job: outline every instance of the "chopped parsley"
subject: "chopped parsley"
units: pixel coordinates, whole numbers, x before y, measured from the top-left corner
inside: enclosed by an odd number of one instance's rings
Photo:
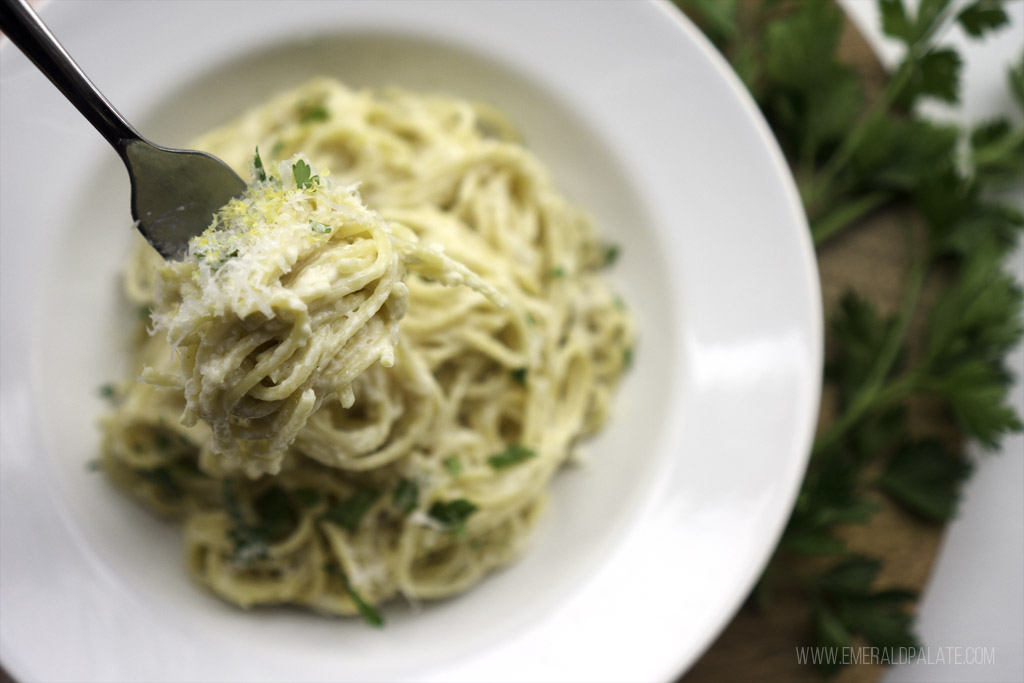
[[[330,112],[322,102],[305,101],[298,104],[296,108],[299,118],[299,123],[305,124],[320,121],[327,121],[330,117]]]
[[[633,348],[628,347],[623,350],[622,357],[622,364],[624,369],[628,369],[632,366],[633,360]]]
[[[566,269],[562,266],[557,266],[552,268],[549,274],[551,278],[560,279],[564,278],[566,275]]]
[[[319,182],[319,176],[313,175],[311,167],[304,160],[300,159],[293,164],[293,176],[297,186],[303,189],[308,189],[316,186]]]
[[[603,246],[602,255],[602,261],[601,265],[604,267],[610,267],[616,263],[620,255],[621,250],[619,246],[614,244],[608,244]]]
[[[118,398],[118,394],[116,386],[110,382],[99,387],[97,391],[98,391],[99,396],[109,401],[114,402]]]
[[[155,485],[162,495],[168,498],[181,498],[184,493],[183,489],[175,478],[169,467],[164,465],[149,469],[142,469],[136,470],[140,477],[149,482]]]
[[[215,272],[225,265],[231,259],[237,257],[239,253],[238,249],[235,249],[225,255],[218,250],[211,252],[207,252],[199,251],[195,253],[196,259],[201,259],[207,263],[212,271]]]
[[[293,532],[298,522],[298,518],[285,491],[279,486],[271,486],[252,500],[252,510],[257,522],[251,523],[246,517],[241,506],[235,484],[231,479],[225,479],[222,483],[221,496],[224,509],[233,524],[233,528],[228,531],[228,537],[234,544],[232,558],[234,562],[245,565],[254,561],[268,558],[269,544],[281,541]]]
[[[517,368],[510,371],[511,376],[514,381],[522,386],[526,385],[528,370],[525,366],[520,368]]]
[[[255,153],[253,161],[256,179],[259,181],[267,181],[267,175],[257,146],[255,150]]]
[[[254,498],[252,504],[253,510],[259,520],[258,529],[260,534],[266,539],[276,542],[284,539],[293,531],[298,521],[291,500],[285,490],[279,486],[275,485],[270,487]]]
[[[402,477],[397,483],[392,495],[392,502],[395,507],[404,514],[408,514],[415,510],[418,504],[419,490],[418,484],[414,480]]]
[[[466,536],[466,520],[480,508],[465,498],[460,498],[449,501],[438,501],[433,503],[428,511],[428,515],[443,526],[445,530],[459,536]]]
[[[166,454],[170,451],[173,445],[173,442],[169,434],[163,431],[158,431],[154,436],[153,440],[155,448],[158,452]]]
[[[321,516],[321,520],[340,526],[350,532],[354,532],[365,515],[379,498],[381,494],[375,489],[358,489],[346,499],[331,506]]]
[[[323,563],[323,571],[329,575],[334,576],[340,579],[345,590],[355,605],[360,615],[367,624],[379,628],[384,625],[384,619],[380,613],[376,608],[365,601],[351,585],[346,574],[338,567],[330,563]]]
[[[505,450],[501,452],[488,457],[489,464],[496,470],[504,469],[522,462],[537,456],[536,451],[518,444],[509,444]]]
[[[449,475],[455,477],[461,474],[463,470],[463,464],[460,458],[456,455],[450,455],[443,460],[443,464],[445,469]]]
[[[313,232],[320,234],[327,234],[331,233],[331,227],[316,221],[310,220],[310,227]]]

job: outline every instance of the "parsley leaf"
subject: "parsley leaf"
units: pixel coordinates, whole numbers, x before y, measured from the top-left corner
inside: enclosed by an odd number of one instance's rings
[[[879,487],[895,501],[917,514],[934,521],[944,521],[952,518],[955,512],[961,483],[970,475],[971,467],[966,460],[951,453],[936,439],[905,443],[889,460],[879,482]]]
[[[1010,184],[1019,183],[1024,176],[1024,126],[1013,128],[1006,119],[997,119],[978,126],[973,131],[970,138],[971,148],[971,161],[976,178],[989,184]]]
[[[243,513],[234,482],[229,479],[223,479],[221,490],[221,499],[223,508],[234,526],[228,531],[228,538],[234,543],[232,559],[235,563],[245,565],[257,560],[265,559],[268,555],[267,541],[254,526],[250,524]]]
[[[350,532],[354,532],[365,515],[380,497],[380,493],[375,489],[358,489],[344,500],[330,507],[321,515],[321,519],[346,529]]]
[[[908,42],[913,42],[911,23],[901,0],[880,0],[878,5],[881,12],[882,24],[882,29],[885,35]]]
[[[1023,49],[1019,62],[1010,69],[1007,76],[1011,92],[1020,108],[1024,111],[1024,51]]]
[[[296,107],[299,123],[304,124],[321,121],[325,121],[330,119],[330,112],[322,102],[310,101],[304,101],[299,103]]]
[[[854,636],[860,636],[873,646],[881,648],[916,647],[918,643],[911,629],[913,616],[904,607],[917,596],[913,593],[902,589],[871,590],[881,567],[880,561],[861,555],[854,554],[825,570],[816,581],[813,620],[813,644],[824,647],[850,647]],[[819,664],[828,672],[835,670],[842,663],[823,661]]]
[[[324,563],[322,568],[325,573],[340,579],[344,589],[356,607],[364,622],[374,627],[381,628],[384,624],[384,619],[380,613],[376,608],[365,601],[362,597],[352,586],[348,579],[347,575],[338,567],[331,563]]]
[[[457,455],[452,455],[445,458],[443,462],[445,469],[449,475],[455,477],[461,474],[463,470],[463,465],[461,460]]]
[[[169,467],[165,465],[161,465],[153,468],[136,470],[139,476],[145,480],[155,485],[163,496],[174,499],[181,498],[184,494],[184,490],[177,481]]]
[[[910,70],[904,88],[897,97],[897,106],[909,110],[920,96],[927,96],[951,103],[959,102],[960,74],[962,63],[958,54],[950,48],[934,49],[921,56],[916,62],[915,67]]]
[[[298,521],[288,494],[279,486],[275,485],[268,488],[253,499],[252,504],[253,510],[258,520],[258,533],[271,542],[277,542],[287,537],[294,529]]]
[[[498,470],[507,468],[537,456],[537,452],[518,444],[509,444],[505,450],[501,452],[488,457],[488,461],[492,468]]]
[[[253,163],[256,179],[259,181],[267,181],[267,176],[257,145],[255,152]]]
[[[435,501],[428,510],[428,515],[440,524],[449,532],[464,536],[466,532],[465,523],[471,515],[479,510],[478,506],[466,499],[461,498],[448,501]]]
[[[620,256],[621,252],[621,248],[615,244],[607,244],[603,246],[602,255],[602,267],[609,268],[615,264]]]
[[[297,187],[304,189],[315,187],[319,182],[319,176],[313,175],[311,168],[304,160],[300,159],[293,164],[293,176],[296,183]]]
[[[408,514],[415,510],[418,504],[419,490],[418,484],[414,480],[402,477],[397,483],[392,494],[392,504],[400,511],[404,514]]]
[[[998,3],[991,0],[977,0],[960,11],[956,18],[958,22],[968,35],[976,38],[981,37],[986,33],[997,29],[1007,24],[1009,20],[1004,10]]]
[[[812,618],[812,642],[814,646],[829,649],[841,650],[853,646],[853,636],[832,609],[822,604],[818,604],[814,610]],[[826,675],[831,675],[843,666],[841,660],[830,660],[826,658],[820,658],[818,665]]]
[[[331,233],[331,227],[316,221],[310,220],[309,224],[312,231],[319,234],[327,234]]]
[[[517,368],[510,371],[510,374],[513,380],[518,384],[522,386],[526,386],[528,372],[528,368],[524,367],[520,367],[522,368]]]

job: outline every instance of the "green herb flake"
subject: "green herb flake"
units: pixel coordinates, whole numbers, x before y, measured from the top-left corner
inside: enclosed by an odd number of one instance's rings
[[[175,499],[182,497],[185,492],[173,475],[170,469],[166,466],[159,466],[154,468],[136,470],[139,476],[145,480],[155,485],[160,492],[165,497]]]
[[[255,152],[253,162],[255,178],[259,181],[267,181],[267,176],[257,145]]]
[[[278,542],[289,536],[294,530],[298,521],[289,496],[281,486],[274,485],[268,488],[253,499],[252,504],[253,510],[259,521],[255,531],[266,540],[273,542]]]
[[[444,530],[459,536],[466,536],[466,522],[471,515],[479,510],[478,506],[466,499],[461,498],[448,501],[438,501],[433,503],[428,511],[428,515],[443,526]]]
[[[560,279],[565,278],[567,273],[566,269],[562,266],[557,266],[552,268],[549,274],[551,278]]]
[[[310,227],[313,232],[320,234],[331,234],[331,227],[316,221],[310,220]]]
[[[186,458],[182,458],[169,463],[167,466],[171,472],[177,476],[201,478],[209,478],[209,476],[200,469],[196,461]],[[185,445],[189,443],[187,440],[184,440]]]
[[[298,188],[307,189],[315,187],[319,182],[319,176],[313,175],[311,167],[304,160],[300,159],[293,164],[293,177]]]
[[[496,470],[504,469],[523,462],[537,456],[536,451],[518,444],[509,444],[505,450],[501,452],[488,457],[489,464]]]
[[[522,386],[526,386],[528,370],[525,366],[520,368],[517,368],[510,371],[510,374],[513,380],[518,384]]]
[[[153,442],[155,447],[158,452],[165,454],[171,450],[173,443],[171,436],[165,432],[159,431],[154,435]]]
[[[346,574],[338,567],[330,563],[324,563],[322,568],[324,572],[331,576],[339,578],[346,592],[352,600],[364,622],[374,627],[379,628],[383,627],[384,623],[384,619],[380,613],[376,608],[365,601],[351,585]]]
[[[446,471],[450,476],[455,477],[459,476],[463,471],[463,464],[460,458],[456,455],[450,455],[443,460],[443,465]]]
[[[629,369],[632,367],[634,356],[632,347],[628,347],[623,350],[622,355],[622,363],[623,369]]]
[[[136,309],[136,315],[139,319],[144,321],[149,320],[151,313],[151,306],[148,304],[140,304]]]
[[[202,260],[208,264],[212,272],[216,272],[222,268],[230,259],[238,257],[239,253],[237,248],[225,255],[221,254],[213,258],[210,253],[201,251],[195,253],[196,260]]]
[[[99,387],[97,391],[100,397],[112,402],[118,398],[118,392],[116,386],[110,382]]]
[[[337,525],[351,532],[355,531],[363,518],[380,496],[379,490],[371,489],[358,489],[346,499],[328,508],[321,516],[321,520]]]
[[[316,122],[330,120],[330,112],[324,104],[320,102],[315,102],[308,101],[301,102],[296,106],[300,124],[306,124]]]
[[[223,479],[221,489],[221,499],[223,508],[234,526],[227,532],[228,539],[233,542],[232,562],[241,565],[248,565],[255,561],[267,559],[269,551],[267,541],[254,526],[249,523],[243,514],[235,483],[230,479]]]
[[[617,261],[620,256],[621,249],[618,245],[612,244],[608,244],[603,247],[602,254],[602,266],[606,268],[613,266]]]
[[[399,511],[406,515],[415,510],[418,504],[419,492],[419,487],[416,481],[403,477],[397,482],[392,495],[392,503]]]
[[[280,158],[282,152],[285,144],[283,140],[279,139],[274,144],[271,150],[270,154],[272,158]]]

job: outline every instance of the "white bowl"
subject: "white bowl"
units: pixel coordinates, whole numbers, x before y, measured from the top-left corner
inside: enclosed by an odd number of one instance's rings
[[[112,150],[9,42],[0,47],[0,179],[2,231],[2,445],[0,487],[0,658],[16,678],[30,680],[363,680],[526,681],[669,680],[694,661],[737,608],[776,544],[804,470],[819,399],[823,328],[815,263],[797,193],[771,134],[738,81],[694,28],[665,3],[184,2],[145,1],[46,4],[41,15],[100,88],[146,136],[175,147],[273,93],[323,73],[356,85],[397,85],[484,100],[509,113],[569,197],[590,210],[601,233],[624,248],[612,278],[637,315],[641,341],[610,426],[592,443],[589,466],[559,474],[546,521],[526,558],[458,598],[413,609],[392,605],[384,631],[286,609],[246,612],[224,604],[186,579],[176,528],[151,518],[83,466],[97,451],[98,386],[123,374],[124,320],[116,276],[131,236],[127,178]]]

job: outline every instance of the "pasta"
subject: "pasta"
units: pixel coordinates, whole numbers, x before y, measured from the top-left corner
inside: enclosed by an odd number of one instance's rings
[[[354,91],[331,79],[317,79],[274,99],[198,140],[195,145],[256,176],[247,194],[227,205],[181,263],[166,263],[143,242],[125,270],[125,292],[147,315],[151,334],[140,332],[133,376],[119,387],[117,405],[103,421],[102,466],[115,482],[153,511],[183,520],[186,566],[195,580],[238,606],[291,603],[334,614],[356,614],[379,624],[374,606],[396,596],[426,600],[460,593],[523,552],[544,507],[547,483],[585,439],[605,422],[616,385],[630,358],[634,333],[629,313],[604,282],[600,271],[614,253],[598,241],[585,215],[559,195],[546,169],[517,142],[513,128],[499,113],[478,104],[396,90]]]

